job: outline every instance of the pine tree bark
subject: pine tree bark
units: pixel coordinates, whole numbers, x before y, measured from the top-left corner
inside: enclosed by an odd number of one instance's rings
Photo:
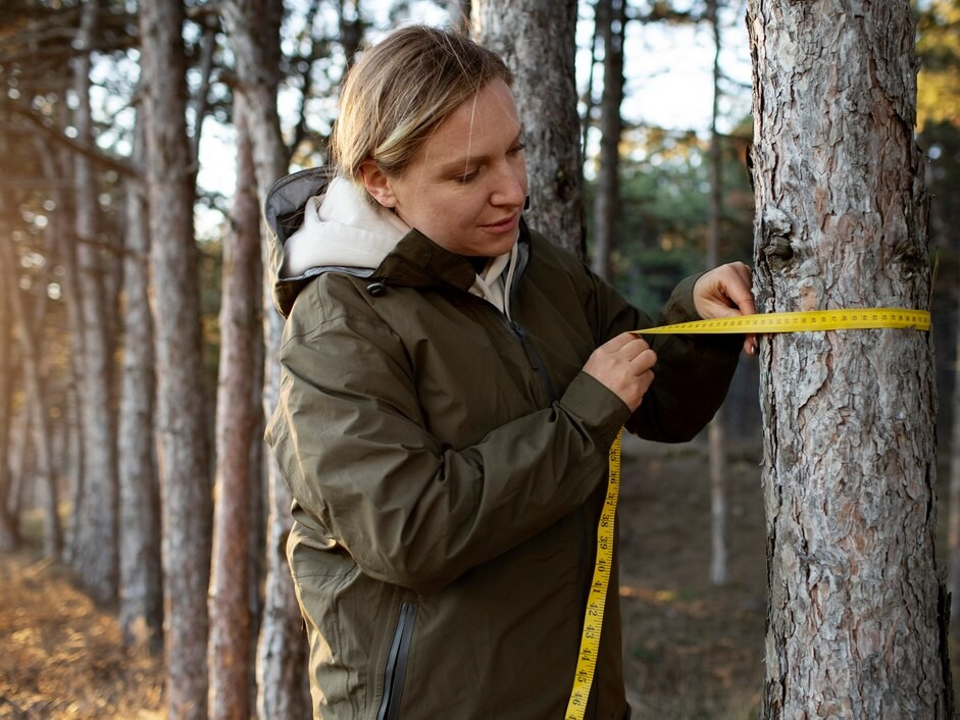
[[[162,644],[163,599],[160,542],[160,497],[155,450],[155,390],[156,386],[153,323],[149,305],[149,255],[150,251],[149,210],[142,184],[131,180],[126,183],[125,210],[125,251],[123,265],[123,356],[118,428],[120,575],[120,599],[119,618],[125,645],[160,648]],[[135,131],[134,160],[142,166],[145,119],[140,113]]]
[[[580,141],[580,121],[577,111],[578,94],[575,77],[577,3],[545,0],[475,0],[472,10],[472,32],[477,41],[501,55],[516,77],[513,87],[523,125],[529,178],[530,209],[524,213],[528,223],[552,241],[584,258],[586,233]]]
[[[208,620],[206,595],[209,584],[212,505],[202,375],[197,253],[193,230],[194,176],[185,119],[187,101],[185,55],[182,36],[184,10],[180,0],[156,0],[140,5],[141,67],[147,123],[147,180],[151,238],[151,299],[155,328],[158,448],[162,507],[162,539],[164,582],[166,691],[168,717],[175,719],[205,718],[207,709],[207,650]]]
[[[118,578],[117,519],[118,497],[115,414],[112,407],[114,368],[105,279],[110,258],[104,257],[97,246],[99,205],[96,179],[92,159],[79,153],[74,157],[78,275],[80,330],[83,335],[82,373],[80,383],[83,443],[84,483],[74,510],[75,531],[73,538],[72,564],[83,586],[99,602],[111,602],[116,598]],[[81,50],[73,61],[74,89],[78,103],[74,119],[78,141],[93,146],[93,130],[89,92],[90,54],[95,46],[99,0],[90,0],[82,6],[78,39]]]
[[[212,720],[227,720],[250,717],[250,693],[241,690],[252,685],[251,639],[252,625],[248,597],[252,565],[246,540],[251,528],[251,473],[260,478],[260,467],[250,465],[251,445],[260,441],[261,418],[259,368],[262,364],[261,341],[261,251],[260,212],[243,94],[235,95],[234,118],[237,131],[237,180],[229,232],[224,239],[220,321],[221,340],[216,427],[217,461],[211,586],[209,595],[210,633],[208,660],[210,669],[209,716]]]
[[[761,399],[764,421],[764,482],[768,540],[769,603],[765,655],[764,718],[952,718],[953,710],[941,587],[935,559],[935,390],[931,344],[925,334],[912,330],[849,331],[779,335],[761,342]],[[815,5],[777,0],[750,0],[747,17],[754,63],[756,288],[761,312],[883,306],[927,309],[930,287],[922,159],[913,137],[916,101],[915,28],[908,3],[826,2]]]

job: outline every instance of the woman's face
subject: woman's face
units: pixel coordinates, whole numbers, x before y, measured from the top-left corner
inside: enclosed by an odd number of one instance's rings
[[[386,176],[371,162],[364,167],[363,180],[369,192],[384,206],[393,208],[402,220],[451,252],[462,255],[495,257],[509,251],[517,240],[519,219],[527,192],[527,176],[521,136],[522,129],[513,95],[504,81],[497,79],[486,84],[473,98],[466,101],[441,123],[399,176]]]

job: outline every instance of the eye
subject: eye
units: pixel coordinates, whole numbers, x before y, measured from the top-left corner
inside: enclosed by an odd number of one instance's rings
[[[458,181],[464,184],[468,183],[475,179],[480,174],[480,167],[469,169],[462,174],[457,177]]]
[[[522,142],[518,142],[516,145],[508,150],[508,154],[513,155],[519,154],[525,150],[526,144]]]

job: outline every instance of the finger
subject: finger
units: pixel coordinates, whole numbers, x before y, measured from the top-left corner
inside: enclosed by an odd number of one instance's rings
[[[651,348],[646,348],[630,360],[631,364],[638,375],[648,372],[655,366],[657,359],[656,353]]]
[[[640,338],[631,332],[624,332],[605,342],[601,347],[611,352],[616,353],[621,351],[632,342],[636,341]]]
[[[641,337],[630,333],[625,333],[630,337],[629,341],[622,344],[617,351],[618,354],[628,359],[634,358],[645,350],[649,348],[647,341]]]
[[[731,263],[723,268],[728,271],[720,275],[719,279],[718,288],[726,301],[729,308],[738,312],[725,313],[726,316],[741,314],[742,315],[755,314],[755,304],[752,293],[752,274],[750,268],[742,263]]]

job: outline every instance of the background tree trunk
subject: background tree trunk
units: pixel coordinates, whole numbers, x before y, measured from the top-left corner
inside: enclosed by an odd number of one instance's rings
[[[199,317],[198,261],[193,228],[194,176],[185,119],[186,104],[185,57],[182,35],[184,12],[180,0],[157,0],[140,6],[141,63],[147,121],[147,167],[151,238],[152,305],[156,338],[157,416],[162,512],[167,707],[170,718],[205,718],[207,706],[207,671],[206,658],[208,627],[206,595],[209,586],[211,499],[202,371]]]
[[[85,589],[99,602],[110,602],[116,598],[118,577],[116,425],[112,404],[113,356],[105,282],[111,257],[105,257],[98,246],[98,188],[92,160],[79,152],[74,158],[78,273],[78,296],[83,349],[80,385],[83,441],[84,484],[77,497],[79,504],[73,507],[75,530],[73,541],[72,564]],[[88,0],[82,7],[78,40],[81,50],[73,61],[74,89],[78,103],[74,120],[78,141],[93,147],[93,127],[89,93],[90,53],[95,45],[99,0]]]
[[[931,344],[917,331],[875,330],[782,335],[761,342],[761,398],[764,420],[764,482],[768,532],[769,596],[763,718],[953,718],[941,587],[935,561],[935,396]],[[915,28],[908,3],[824,2],[816,6],[773,0],[750,0],[748,19],[754,63],[754,171],[757,210],[755,232],[758,303],[761,312],[879,306],[927,308],[930,290],[922,166],[913,134],[916,102]]]
[[[948,528],[949,568],[948,586],[950,597],[950,623],[952,628],[960,627],[960,333],[957,333],[955,354],[955,373],[958,378],[955,382],[952,400],[952,422],[948,508]],[[958,312],[960,312],[960,291],[957,291]]]
[[[617,220],[619,216],[620,168],[620,143],[623,127],[621,112],[624,85],[623,66],[624,61],[623,46],[626,30],[627,16],[625,0],[600,0],[596,5],[598,33],[603,38],[604,54],[603,66],[604,78],[599,120],[600,146],[593,211],[594,221],[592,264],[593,271],[604,279],[610,280],[612,276],[611,262],[616,240]]]
[[[708,426],[709,462],[711,486],[711,581],[717,585],[725,585],[729,581],[728,560],[728,513],[727,490],[728,462],[726,448],[726,413],[722,406]],[[721,77],[720,64],[721,39],[718,15],[718,0],[707,0],[707,18],[714,39],[713,92],[709,152],[710,182],[708,213],[706,269],[716,267],[720,261],[719,248],[720,244],[722,205],[722,159],[717,122],[719,114],[720,81]]]
[[[477,0],[473,3],[472,32],[478,42],[501,55],[516,76],[513,91],[517,100],[527,146],[526,159],[530,179],[529,192],[531,205],[525,216],[530,226],[541,232],[552,242],[585,258],[585,217],[580,140],[580,122],[577,110],[578,95],[575,78],[577,3],[545,0]]]
[[[125,247],[123,281],[124,294],[123,335],[124,340],[118,436],[120,514],[120,599],[119,618],[125,644],[129,646],[146,645],[157,649],[161,648],[163,612],[160,518],[160,497],[155,452],[155,376],[154,329],[149,304],[149,209],[141,183],[129,181],[125,198]],[[145,117],[142,112],[138,115],[133,158],[142,165]]]
[[[59,561],[63,546],[63,539],[58,512],[58,497],[56,479],[54,471],[46,399],[46,363],[43,358],[41,342],[42,334],[37,330],[43,328],[46,306],[45,283],[41,280],[42,288],[31,288],[32,302],[28,304],[24,300],[24,292],[19,286],[16,269],[19,265],[11,241],[0,242],[2,252],[0,260],[8,269],[11,282],[4,284],[12,316],[17,319],[19,344],[21,348],[25,399],[23,410],[25,420],[32,431],[35,477],[42,503],[44,523],[43,532],[43,550],[45,557]]]
[[[266,457],[268,496],[265,596],[257,653],[257,715],[263,720],[284,717],[305,717],[311,715],[307,667],[307,649],[305,635],[286,556],[286,541],[292,522],[290,511],[292,498],[272,455]],[[271,186],[288,170],[288,152],[282,140],[276,99],[279,82],[279,32],[282,4],[277,0],[224,0],[221,10],[230,45],[234,53],[239,84],[237,90],[244,95],[246,117],[251,135],[258,196],[262,202]],[[264,368],[262,403],[265,416],[269,417],[277,405],[279,393],[279,363],[277,359],[283,321],[272,305],[272,284],[268,272],[263,273]],[[269,267],[264,256],[263,268]]]
[[[235,95],[234,118],[237,129],[237,184],[229,231],[224,239],[220,321],[221,342],[216,430],[217,456],[212,570],[209,598],[210,620],[209,661],[210,671],[210,719],[250,718],[251,693],[241,691],[252,686],[252,623],[249,611],[249,579],[252,569],[246,540],[251,528],[251,474],[261,477],[260,467],[250,465],[250,446],[261,441],[255,434],[261,427],[260,376],[261,354],[261,253],[260,212],[250,142],[242,94]]]
[[[455,30],[467,33],[470,33],[471,0],[451,0],[447,3],[450,17],[449,25]]]
[[[14,336],[13,329],[15,320],[9,290],[0,290],[0,551],[12,551],[18,548],[21,542],[14,481],[11,470],[12,455],[10,451],[13,426],[12,419],[14,407],[13,389],[17,381],[16,358],[14,354]],[[4,193],[0,193],[0,241],[9,245],[12,241],[9,225],[6,219],[7,204]],[[16,266],[4,262],[0,268],[0,284],[16,288]],[[6,150],[5,138],[0,134],[0,153]]]

